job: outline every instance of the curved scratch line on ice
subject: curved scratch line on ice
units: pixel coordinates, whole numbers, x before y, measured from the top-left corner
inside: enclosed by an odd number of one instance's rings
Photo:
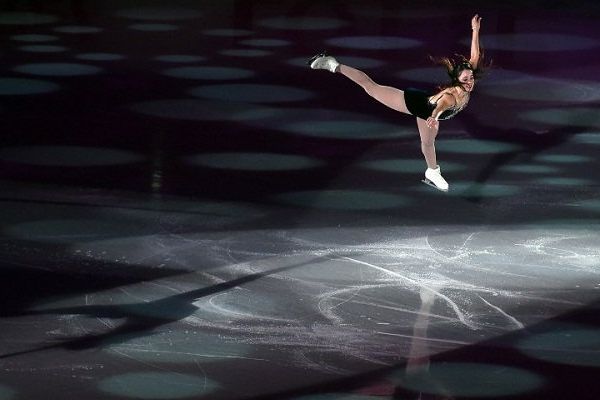
[[[523,324],[515,318],[504,311],[499,307],[494,305],[487,301],[482,297],[478,295],[479,298],[485,303],[492,308],[496,310],[503,315],[509,320],[513,322],[519,329],[523,329],[524,328],[524,324]]]
[[[362,261],[358,260],[348,257],[340,257],[342,258],[354,262],[379,270],[383,272],[391,275],[396,276],[409,282],[419,287],[426,289],[430,291],[445,301],[454,311],[460,321],[465,325],[473,330],[477,330],[479,328],[477,326],[469,322],[466,316],[460,309],[456,303],[455,303],[449,298],[438,291],[396,272],[388,270],[379,266]]]

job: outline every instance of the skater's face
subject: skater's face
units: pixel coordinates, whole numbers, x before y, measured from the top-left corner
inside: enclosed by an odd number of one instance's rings
[[[468,92],[470,92],[473,90],[475,83],[473,72],[473,71],[466,69],[462,71],[461,71],[459,75],[458,79],[463,88]]]

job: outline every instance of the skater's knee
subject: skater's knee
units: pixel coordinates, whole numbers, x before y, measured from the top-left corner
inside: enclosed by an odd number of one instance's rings
[[[421,139],[421,147],[424,148],[430,148],[434,147],[434,143],[435,141],[436,140],[427,138],[428,139]]]

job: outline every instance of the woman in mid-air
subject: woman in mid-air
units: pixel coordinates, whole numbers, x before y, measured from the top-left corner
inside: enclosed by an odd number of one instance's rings
[[[439,129],[439,121],[451,118],[465,108],[479,74],[482,70],[482,54],[479,43],[479,33],[481,18],[476,14],[471,20],[472,34],[470,59],[460,55],[458,59],[443,58],[437,61],[445,66],[452,81],[450,85],[442,88],[432,95],[422,91],[413,89],[403,90],[387,86],[383,86],[376,83],[362,71],[340,63],[333,57],[323,54],[317,55],[310,60],[310,68],[315,69],[324,69],[336,73],[340,73],[358,84],[372,97],[383,104],[397,111],[416,116],[418,128],[421,140],[421,147],[427,166],[425,173],[425,182],[447,192],[449,186],[441,174],[440,168],[437,163],[434,143]]]

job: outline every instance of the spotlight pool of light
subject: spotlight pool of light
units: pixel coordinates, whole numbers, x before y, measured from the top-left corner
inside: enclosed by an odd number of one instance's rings
[[[557,102],[578,103],[595,102],[600,100],[600,83],[589,81],[573,81],[553,79],[537,77],[529,77],[528,79],[518,80],[500,81],[496,83],[488,83],[482,84],[479,90],[489,96],[502,98],[542,102]]]
[[[387,63],[378,59],[363,57],[341,56],[336,56],[336,59],[343,64],[349,65],[361,69],[365,69],[378,68],[383,66]],[[305,57],[300,57],[291,59],[286,61],[286,64],[298,67],[304,68],[304,69],[308,68],[307,61],[313,56],[307,56]]]
[[[67,51],[68,49],[67,47],[55,45],[28,45],[24,46],[19,46],[19,50],[27,52],[42,53],[58,53]]]
[[[147,20],[151,21],[156,20],[160,21],[183,20],[193,19],[201,17],[202,13],[194,9],[175,7],[138,7],[140,8],[135,8],[120,10],[115,14],[119,17],[137,20]]]
[[[394,74],[394,76],[410,81],[431,84],[438,84],[443,83],[449,80],[449,79],[444,67],[427,67],[423,68],[404,70],[400,71]]]
[[[520,151],[522,147],[515,144],[488,140],[466,139],[457,139],[455,140],[441,140],[436,142],[436,150],[440,153],[446,152],[450,153],[471,154],[475,154],[490,155],[498,153],[513,152]]]
[[[143,161],[144,157],[135,153],[127,151],[115,149],[72,146],[26,146],[22,147],[7,147],[0,149],[0,160],[7,162],[39,166],[60,167],[84,167],[105,166],[129,164]]]
[[[576,143],[588,145],[600,145],[600,132],[591,132],[587,133],[582,133],[574,135],[570,140]]]
[[[586,186],[598,184],[598,180],[587,179],[583,178],[567,177],[544,177],[535,179],[535,183],[553,186]]]
[[[405,137],[418,137],[416,129],[400,126],[378,120],[367,115],[351,112],[328,109],[306,108],[264,108],[251,109],[231,116],[233,120],[267,129],[275,129],[290,133],[315,137],[319,137],[350,140],[372,140]]]
[[[417,190],[421,192],[429,192],[433,194],[438,194],[446,196],[467,197],[488,198],[512,196],[521,192],[521,188],[519,186],[515,186],[503,184],[493,184],[473,182],[453,181],[449,175],[445,173],[445,177],[449,182],[450,187],[448,192],[442,192],[430,187],[423,185],[418,186]],[[444,171],[443,163],[442,165],[442,171]]]
[[[571,126],[600,129],[600,114],[597,108],[551,108],[535,110],[519,114],[519,119],[536,122],[548,125]]]
[[[8,386],[1,384],[0,385],[0,400],[12,400],[16,398],[17,392]]]
[[[180,67],[168,69],[162,72],[164,75],[177,78],[200,80],[235,80],[253,77],[256,73],[251,70],[241,68],[229,67],[203,66],[188,67]]]
[[[271,51],[260,49],[227,49],[219,52],[220,54],[228,56],[237,57],[266,57],[274,53]]]
[[[423,43],[417,40],[403,37],[391,36],[349,36],[347,37],[339,37],[326,40],[326,44],[332,46],[344,48],[367,50],[385,50],[406,49],[418,47]]]
[[[121,60],[125,58],[125,56],[119,54],[109,53],[81,53],[83,54],[78,54],[75,58],[82,60],[91,61],[112,61]]]
[[[387,193],[368,191],[340,190],[324,190],[322,191],[309,191],[289,192],[274,196],[275,200],[281,203],[302,207],[309,208],[340,210],[379,210],[403,207],[409,204],[411,201],[404,197]]]
[[[536,359],[559,364],[589,367],[600,367],[600,331],[597,327],[573,324],[562,324],[554,323],[542,331],[529,334],[518,342],[517,347],[520,351]]]
[[[37,43],[50,42],[55,41],[59,39],[58,37],[53,35],[37,34],[22,34],[16,35],[11,36],[11,39],[16,41]]]
[[[233,115],[250,115],[261,114],[262,107],[246,103],[239,103],[189,99],[167,99],[165,100],[160,100],[137,103],[129,106],[131,110],[138,113],[157,117],[184,120],[201,121],[226,121],[231,120]]]
[[[143,24],[134,24],[129,26],[128,28],[134,30],[148,32],[165,32],[178,30],[179,28],[177,25],[160,23],[154,23],[152,24],[148,23]]]
[[[595,48],[600,45],[600,41],[588,37],[565,34],[543,33],[516,33],[514,34],[491,34],[485,36],[485,45],[486,49],[513,51],[538,52],[557,52],[582,50]],[[466,45],[470,45],[471,39],[463,39],[462,43]]]
[[[33,75],[46,76],[74,76],[93,75],[102,72],[101,68],[89,65],[72,63],[36,63],[32,64],[24,64],[13,68],[14,71]]]
[[[258,21],[258,25],[269,28],[284,30],[328,30],[337,29],[348,25],[347,22],[339,19],[320,17],[277,17],[269,18]]]
[[[495,398],[528,393],[540,388],[546,383],[544,378],[532,372],[523,369],[502,365],[494,365],[474,363],[444,362],[430,364],[429,369],[412,374],[408,374],[403,371],[390,377],[402,387],[413,391],[458,398],[470,397],[483,398]]]
[[[562,164],[580,164],[595,161],[595,158],[587,156],[574,154],[542,154],[535,157],[536,161],[551,163]]]
[[[202,33],[209,36],[230,37],[238,37],[251,36],[254,32],[250,30],[238,29],[229,29],[223,28],[221,29],[217,29],[203,30]]]
[[[255,39],[248,39],[240,41],[240,44],[245,45],[259,47],[280,47],[291,46],[292,42],[283,39],[261,38]]]
[[[103,31],[103,29],[97,27],[89,26],[82,26],[70,25],[68,26],[60,26],[53,29],[54,31],[62,33],[73,34],[88,34],[99,33]]]
[[[206,58],[201,56],[193,55],[186,55],[180,54],[182,55],[165,55],[154,57],[158,61],[172,63],[187,63],[202,62],[206,60]]]
[[[96,241],[109,238],[140,235],[147,232],[140,228],[132,226],[124,222],[115,221],[111,222],[98,219],[74,219],[63,219],[41,220],[28,222],[24,222],[7,227],[2,230],[3,234],[13,237],[25,240],[46,243],[52,243],[71,244],[90,241]]]
[[[507,165],[502,167],[503,172],[504,171],[517,173],[534,174],[540,174],[545,173],[547,174],[560,172],[560,169],[557,167],[545,165],[527,164],[514,164],[512,165]]]
[[[579,201],[573,205],[577,207],[579,207],[587,211],[590,211],[600,213],[600,199],[588,199],[590,200],[585,200]]]
[[[189,375],[180,373],[170,372],[131,372],[106,378],[99,382],[98,387],[101,391],[115,396],[132,398],[137,399],[179,399],[203,396],[207,395],[219,389],[219,385],[204,376]]]
[[[48,24],[56,22],[59,20],[58,17],[52,15],[35,13],[27,12],[0,12],[0,25],[33,25]]]
[[[361,163],[360,166],[368,169],[396,173],[424,173],[427,166],[424,160],[420,159],[388,159],[384,160],[375,160]],[[444,172],[455,172],[465,170],[466,166],[457,163],[449,162],[444,162],[443,165]]]
[[[268,153],[210,153],[186,157],[185,160],[189,164],[219,169],[243,170],[248,171],[283,171],[298,170],[314,168],[321,166],[322,162],[316,159],[304,156]]]
[[[307,90],[295,87],[287,86],[259,84],[226,84],[224,85],[219,85],[203,86],[191,89],[187,92],[192,96],[218,100],[248,102],[265,103],[292,102],[305,100],[314,97],[313,93]]]
[[[122,356],[150,362],[171,363],[213,363],[219,360],[226,360],[236,358],[244,358],[250,354],[253,346],[241,343],[234,340],[229,340],[220,335],[205,333],[194,330],[182,331],[161,332],[150,335],[128,338],[126,334],[118,338],[110,338],[103,348],[107,351]],[[114,339],[118,339],[114,344],[109,343]]]
[[[5,95],[27,95],[47,93],[53,92],[59,90],[60,86],[52,82],[38,80],[14,78],[0,78],[0,96]]]

